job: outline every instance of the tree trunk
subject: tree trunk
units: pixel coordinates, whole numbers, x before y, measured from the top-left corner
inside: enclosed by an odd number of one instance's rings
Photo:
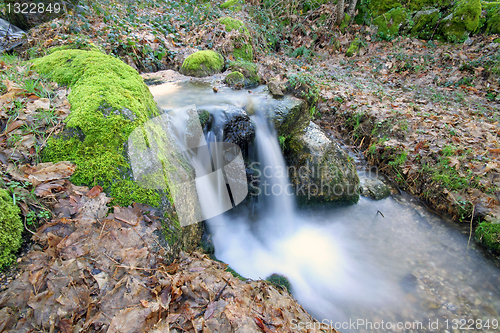
[[[338,0],[337,5],[337,14],[336,21],[337,25],[340,25],[344,19],[344,14],[345,0]]]
[[[348,8],[348,12],[347,12],[351,20],[355,12],[357,3],[357,0],[350,0],[350,3]]]

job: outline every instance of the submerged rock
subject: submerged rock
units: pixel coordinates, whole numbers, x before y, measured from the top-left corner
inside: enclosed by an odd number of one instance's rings
[[[286,157],[292,184],[295,187],[298,200],[302,204],[331,202],[335,201],[356,202],[359,198],[359,179],[353,162],[349,155],[334,142],[322,131],[318,125],[311,122],[302,134],[291,139],[289,148],[290,153]]]
[[[375,200],[380,200],[385,198],[391,195],[391,188],[381,180],[376,178],[365,178],[361,180],[360,189],[361,195],[365,197],[371,198]]]

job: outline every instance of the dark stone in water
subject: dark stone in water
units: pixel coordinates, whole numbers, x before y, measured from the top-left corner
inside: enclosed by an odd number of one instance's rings
[[[413,293],[415,292],[418,285],[418,280],[416,276],[411,273],[410,273],[406,275],[401,279],[400,284],[401,287],[405,293]]]

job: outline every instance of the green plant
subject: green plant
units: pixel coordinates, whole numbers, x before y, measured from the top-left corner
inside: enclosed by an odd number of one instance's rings
[[[38,212],[38,213],[34,211],[31,211],[26,214],[26,224],[29,226],[38,226],[40,223],[40,221],[45,221],[51,218],[51,214],[50,211],[46,210],[42,210]]]
[[[320,90],[319,89],[317,80],[311,75],[306,73],[295,73],[288,76],[288,81],[297,94],[302,98],[305,98],[311,106],[315,104],[319,98],[319,94]]]
[[[23,225],[19,215],[21,210],[13,203],[8,190],[0,189],[0,268],[4,268],[14,262],[14,254],[18,249],[22,242],[21,234],[22,236]]]
[[[279,143],[282,150],[285,150],[286,148],[286,142],[287,138],[284,136],[280,135],[278,138]]]
[[[266,278],[266,281],[268,281],[272,283],[274,285],[281,288],[282,289],[284,289],[291,293],[292,292],[292,288],[290,283],[288,279],[285,276],[277,274],[273,274]]]

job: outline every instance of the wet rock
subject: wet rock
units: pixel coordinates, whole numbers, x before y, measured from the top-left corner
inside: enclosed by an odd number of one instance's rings
[[[23,43],[25,40],[25,32],[16,26],[0,18],[0,41],[1,39],[0,48],[0,54],[4,51],[8,51]],[[5,37],[8,36],[8,38]]]
[[[333,202],[333,201],[356,202],[359,198],[359,179],[352,159],[334,142],[314,123],[310,122],[303,134],[291,139],[289,149],[290,153],[286,157],[287,163],[289,167],[292,185],[294,185],[299,203],[303,204]]]
[[[226,142],[233,143],[241,147],[246,145],[254,139],[255,135],[255,130],[250,118],[246,112],[242,109],[234,106],[230,106],[227,110],[224,111],[224,120],[223,141]]]
[[[279,98],[284,96],[284,92],[283,91],[284,89],[283,84],[279,83],[281,82],[276,81],[272,80],[274,81],[270,81],[267,85],[268,88],[270,93],[276,98]]]
[[[307,103],[303,100],[291,96],[287,96],[281,100],[274,100],[275,102],[271,103],[268,113],[274,120],[275,129],[276,129],[279,136],[293,136],[301,134],[309,124],[310,120],[310,116],[307,109]]]
[[[360,190],[362,196],[370,198],[376,200],[380,200],[385,198],[391,195],[391,190],[389,186],[379,179],[375,178],[367,178],[361,179]]]

